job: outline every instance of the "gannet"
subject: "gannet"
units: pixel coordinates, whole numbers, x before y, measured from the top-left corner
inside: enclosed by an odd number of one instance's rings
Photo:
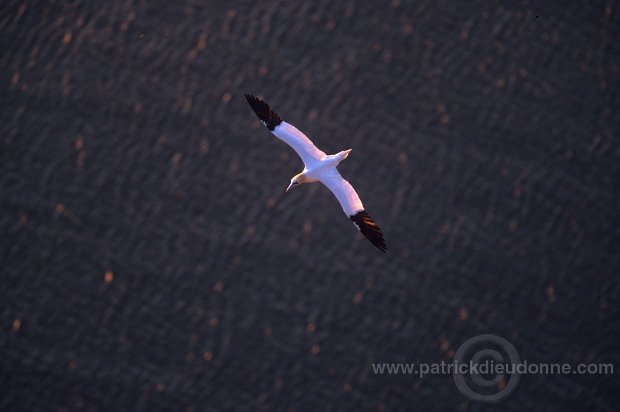
[[[270,106],[262,100],[246,93],[246,99],[262,123],[277,137],[293,148],[301,158],[305,166],[302,172],[292,178],[286,192],[300,184],[320,181],[336,196],[345,213],[353,222],[361,233],[374,245],[383,252],[387,251],[387,246],[380,229],[365,209],[358,195],[350,183],[341,176],[337,169],[338,164],[346,158],[352,149],[345,150],[333,155],[327,155],[316,147],[309,138],[291,124],[284,122],[280,116],[272,110]]]

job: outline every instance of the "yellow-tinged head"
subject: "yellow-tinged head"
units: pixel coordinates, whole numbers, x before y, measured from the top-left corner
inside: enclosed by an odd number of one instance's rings
[[[287,192],[293,187],[297,186],[303,183],[306,183],[308,180],[305,174],[303,172],[299,174],[294,176],[291,180],[291,182],[286,191]]]

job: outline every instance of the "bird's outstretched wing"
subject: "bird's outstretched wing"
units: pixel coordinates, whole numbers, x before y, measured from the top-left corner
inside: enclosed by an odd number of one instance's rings
[[[277,137],[282,140],[294,149],[300,157],[307,168],[318,161],[323,160],[327,155],[317,148],[307,136],[290,124],[284,122],[280,116],[272,110],[270,106],[262,100],[248,94],[245,95],[248,102],[263,124]]]
[[[349,217],[364,236],[374,245],[383,252],[387,251],[387,246],[380,229],[377,225],[364,209],[364,207],[358,195],[355,190],[348,181],[343,178],[335,168],[330,170],[319,180],[335,195],[342,207],[345,213]]]

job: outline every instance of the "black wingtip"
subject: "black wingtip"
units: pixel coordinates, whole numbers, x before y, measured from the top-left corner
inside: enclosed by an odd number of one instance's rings
[[[387,250],[387,245],[379,227],[373,220],[368,213],[362,210],[356,214],[349,217],[355,224],[363,235],[375,246],[380,250],[385,253]]]
[[[282,118],[278,114],[273,111],[269,105],[262,100],[254,96],[249,94],[245,94],[246,99],[253,110],[264,125],[271,131],[282,122]]]

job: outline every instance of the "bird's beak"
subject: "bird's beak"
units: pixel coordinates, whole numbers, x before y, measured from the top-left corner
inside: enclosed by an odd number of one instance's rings
[[[289,190],[293,185],[293,183],[291,183],[286,190],[287,193]]]

